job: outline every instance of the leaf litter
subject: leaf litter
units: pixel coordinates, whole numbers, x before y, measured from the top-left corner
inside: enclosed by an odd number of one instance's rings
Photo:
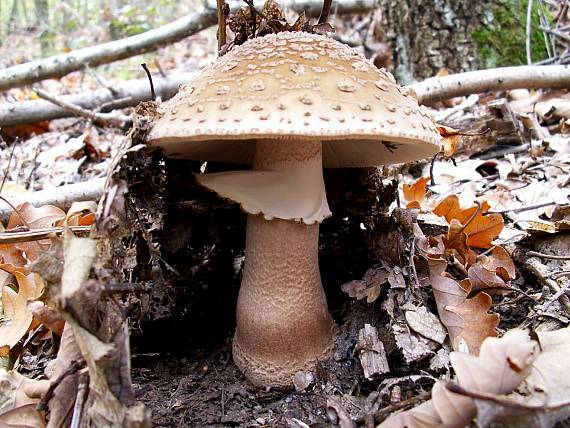
[[[331,251],[340,267],[349,237],[362,242],[360,250],[369,251],[382,226],[403,239],[397,262],[371,257],[358,269],[343,274],[331,304],[340,325],[336,356],[315,373],[298,373],[295,384],[297,391],[289,395],[250,389],[232,364],[229,352],[230,327],[224,327],[222,344],[199,342],[193,351],[186,349],[181,365],[180,351],[163,353],[144,343],[144,337],[135,333],[133,361],[136,396],[154,410],[154,421],[159,427],[178,423],[208,425],[221,424],[311,426],[334,423],[339,426],[372,426],[386,419],[381,426],[466,426],[474,421],[484,427],[496,422],[508,426],[552,426],[570,415],[567,407],[570,387],[563,374],[570,363],[567,304],[568,261],[544,258],[568,255],[567,237],[569,226],[570,141],[567,95],[552,97],[540,90],[526,95],[492,94],[513,111],[519,147],[527,143],[529,149],[501,155],[514,147],[493,143],[482,150],[472,149],[470,140],[482,141],[485,136],[471,137],[457,126],[473,120],[475,110],[489,108],[484,99],[466,110],[453,113],[439,129],[445,140],[444,154],[422,170],[393,169],[400,180],[400,206],[395,208],[386,178],[371,189],[390,200],[386,207],[374,204],[375,214],[359,214],[348,202],[337,206],[349,223],[369,231],[361,235],[339,231],[336,240],[323,241],[323,251]],[[81,360],[68,385],[61,384],[49,403],[51,423],[64,421],[66,404],[75,397],[82,373],[89,373],[91,391],[101,402],[92,408],[101,424],[127,417],[105,375],[105,360],[115,349],[87,328],[80,316],[59,307],[54,296],[74,297],[82,284],[88,283],[95,257],[93,242],[77,241],[67,233],[33,242],[0,244],[3,319],[0,324],[0,351],[12,359],[36,357],[35,361],[55,361],[41,380],[22,379],[23,363],[0,373],[1,390],[9,397],[0,403],[0,423],[39,426],[47,421],[34,407],[45,392],[47,378],[53,380]],[[36,128],[37,135],[23,138],[14,146],[17,162],[8,169],[8,185],[1,193],[5,196],[107,174],[122,137],[119,133],[65,120],[58,126]],[[23,230],[92,225],[96,218],[93,204],[66,210],[55,207],[21,206],[3,227],[2,236]],[[177,247],[172,236],[162,235],[164,264],[185,271],[175,253],[163,249]],[[391,223],[389,214],[401,209],[411,219],[428,218],[409,230]],[[64,261],[61,289],[52,280],[57,266],[48,272],[46,257],[51,254],[56,265]],[[191,274],[206,269],[218,250],[210,249]],[[47,348],[57,347],[53,335],[61,337],[58,356]],[[214,203],[200,195],[192,203],[197,205]],[[176,350],[170,335],[159,344]],[[135,264],[125,257],[125,268],[132,274]],[[240,273],[239,253],[231,267]],[[143,296],[128,302],[142,308]],[[155,221],[138,203],[137,210]],[[7,165],[7,149],[0,156]],[[40,272],[30,270],[34,261]],[[332,275],[324,266],[323,277]],[[232,209],[220,204],[219,211]]]

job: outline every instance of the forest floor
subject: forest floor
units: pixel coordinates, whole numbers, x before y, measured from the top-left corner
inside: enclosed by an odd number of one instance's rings
[[[485,339],[519,328],[533,329],[545,351],[565,364],[569,357],[566,328],[570,321],[569,279],[570,263],[570,119],[564,107],[570,102],[569,93],[519,90],[484,94],[468,102],[463,98],[430,106],[438,121],[461,132],[443,131],[454,155],[405,165],[346,172],[329,172],[325,178],[334,218],[321,227],[321,269],[331,312],[338,326],[335,355],[318,367],[315,374],[300,373],[292,393],[253,389],[231,361],[231,340],[235,324],[234,314],[243,256],[243,216],[236,207],[217,199],[208,218],[197,212],[184,219],[176,211],[166,213],[164,228],[158,235],[163,262],[178,274],[164,273],[168,287],[165,298],[131,321],[132,374],[135,397],[151,409],[153,426],[281,426],[299,428],[310,426],[372,427],[396,411],[410,409],[429,400],[431,387],[461,371],[450,356],[460,350],[480,351],[480,363],[492,365],[491,358],[482,347]],[[107,176],[126,130],[99,127],[83,119],[64,119],[3,130],[0,163],[5,176],[1,195],[6,198],[55,186]],[[36,326],[20,351],[14,367],[32,378],[43,378],[43,370],[55,356],[59,339]],[[163,66],[196,69],[213,58],[214,38],[200,35],[177,44],[160,57]],[[59,95],[93,88],[97,81],[76,72],[60,80],[41,83],[40,87]],[[165,176],[171,188],[163,198],[173,203],[179,200],[183,171],[200,167],[165,161]],[[509,405],[499,400],[512,391],[492,390],[477,399],[490,405],[478,417],[492,411],[516,423],[518,416],[507,412]],[[182,250],[176,242],[181,225],[194,221],[208,231]],[[556,404],[570,396],[569,382],[544,368],[541,376],[556,387]],[[564,331],[564,353],[551,351],[542,335],[554,330]],[[544,406],[523,414],[529,418],[546,412],[562,421],[568,411]],[[1,100],[10,102],[30,96],[30,89],[3,93]],[[466,369],[476,377],[485,371],[474,363]],[[200,193],[195,194],[197,202],[210,203]],[[527,391],[529,402],[536,403],[537,395]],[[511,396],[510,408],[523,405]],[[491,376],[501,376],[505,367],[495,369]],[[356,182],[363,187],[359,190],[347,188]]]

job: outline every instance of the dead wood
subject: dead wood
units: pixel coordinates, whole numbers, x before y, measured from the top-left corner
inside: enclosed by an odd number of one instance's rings
[[[34,92],[41,98],[64,109],[77,116],[86,118],[102,126],[114,126],[122,128],[131,123],[130,117],[119,114],[94,112],[84,109],[73,104],[62,100],[38,88],[33,88]]]
[[[426,104],[455,97],[490,91],[524,88],[528,89],[549,88],[570,88],[570,67],[561,65],[553,65],[551,66],[529,66],[507,67],[461,73],[439,77],[433,77],[409,86],[417,95],[420,103]]]
[[[137,79],[118,84],[112,90],[106,88],[75,95],[59,97],[62,101],[86,110],[105,112],[117,109],[135,106],[140,102],[152,99],[148,79]],[[33,100],[14,103],[5,103],[0,106],[0,126],[5,127],[26,124],[72,116],[72,112],[65,108],[44,100]],[[193,77],[195,73],[184,73],[172,70],[167,78],[153,78],[156,94],[163,99],[168,99],[176,93],[180,84],[187,82]]]
[[[150,31],[123,39],[102,44],[10,67],[0,71],[0,91],[22,86],[47,79],[61,77],[74,71],[81,70],[88,66],[93,67],[127,58],[155,50],[161,47],[181,40],[217,23],[217,13],[216,6],[209,6],[200,12],[185,16],[171,23]],[[336,13],[340,14],[365,12],[371,10],[376,4],[375,0],[348,0],[339,4]],[[320,10],[322,2],[316,0],[294,1],[284,1],[282,6],[290,8],[298,12],[306,10]],[[240,2],[231,2],[230,7],[234,11],[244,5]]]
[[[28,202],[37,207],[44,205],[53,205],[65,209],[69,208],[73,202],[77,201],[98,200],[102,194],[105,181],[105,177],[82,182],[58,187],[44,190],[23,195],[17,198],[11,198],[10,203],[15,206]],[[12,208],[4,204],[0,208],[0,220],[4,221],[8,219],[12,212]]]

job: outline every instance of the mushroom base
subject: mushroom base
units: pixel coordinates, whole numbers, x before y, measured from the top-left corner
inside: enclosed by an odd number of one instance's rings
[[[237,307],[237,327],[233,345],[233,357],[236,364],[250,382],[257,386],[291,390],[293,377],[296,372],[313,370],[318,360],[328,357],[332,353],[335,324],[330,315],[321,282],[318,264],[318,244],[319,224],[312,225],[277,219],[268,221],[259,216],[248,215],[246,246],[246,259]]]

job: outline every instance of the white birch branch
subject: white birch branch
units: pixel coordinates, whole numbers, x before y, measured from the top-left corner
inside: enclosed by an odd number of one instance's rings
[[[37,207],[44,205],[53,205],[66,210],[76,201],[98,201],[103,192],[105,182],[106,178],[99,178],[83,182],[56,187],[39,191],[8,199],[11,204],[15,206],[28,202]],[[2,201],[0,201],[0,220],[4,221],[8,219],[12,213],[12,208]]]
[[[147,78],[123,82],[114,86],[115,93],[105,88],[76,95],[60,96],[62,101],[88,110],[104,112],[134,106],[143,101],[147,101],[151,99],[149,82]],[[0,104],[0,127],[4,127],[32,123],[36,123],[40,121],[72,116],[68,110],[44,100],[31,100],[15,103],[6,103]],[[180,85],[189,81],[196,73],[182,73],[173,69],[167,78],[153,77],[156,95],[160,96],[163,100],[171,98],[177,91]],[[104,108],[98,111],[103,106]]]
[[[551,65],[549,66],[529,66],[507,67],[461,73],[440,77],[433,77],[408,86],[416,92],[419,101],[424,104],[460,96],[465,96],[490,91],[524,88],[528,89],[549,88],[570,88],[570,66],[564,65]]]

